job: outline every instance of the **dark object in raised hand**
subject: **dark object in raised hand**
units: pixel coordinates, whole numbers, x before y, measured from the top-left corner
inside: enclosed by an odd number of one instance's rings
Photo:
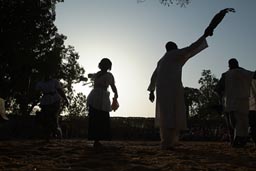
[[[228,8],[221,10],[219,13],[214,16],[209,25],[206,29],[204,33],[204,36],[212,36],[213,34],[214,29],[217,27],[217,26],[222,20],[226,14],[226,13],[231,12],[235,12],[235,9],[233,8]]]
[[[155,96],[153,91],[151,91],[149,95],[149,100],[152,102],[154,102]]]

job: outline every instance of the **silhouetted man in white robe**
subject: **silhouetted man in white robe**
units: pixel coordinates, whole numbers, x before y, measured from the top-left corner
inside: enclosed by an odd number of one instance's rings
[[[179,137],[179,132],[186,129],[186,117],[184,97],[184,91],[182,81],[182,69],[185,63],[192,57],[207,47],[208,47],[206,39],[208,35],[206,34],[201,37],[195,42],[189,46],[181,49],[178,49],[177,45],[171,41],[166,44],[166,49],[167,51],[164,56],[160,59],[154,72],[152,76],[148,91],[150,91],[150,97],[149,97],[152,102],[154,101],[154,91],[156,88],[156,123],[160,128],[161,145],[161,149],[169,149],[173,148],[177,141]]]

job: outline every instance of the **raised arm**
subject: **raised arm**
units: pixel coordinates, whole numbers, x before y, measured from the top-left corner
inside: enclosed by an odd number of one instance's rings
[[[226,13],[231,12],[235,12],[235,9],[231,8],[227,8],[222,10],[214,16],[209,25],[206,29],[204,35],[211,36],[213,35],[213,32],[214,30],[223,19],[226,14]]]
[[[189,46],[181,49],[180,50],[176,56],[178,61],[179,59],[183,64],[189,59],[199,53],[203,50],[208,47],[207,41],[206,40],[206,36],[204,35],[202,36],[196,41]]]

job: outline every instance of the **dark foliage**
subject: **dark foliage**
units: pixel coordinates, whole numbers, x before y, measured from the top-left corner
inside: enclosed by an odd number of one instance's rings
[[[203,70],[202,72],[202,76],[199,80],[199,84],[202,86],[199,89],[201,93],[200,92],[199,101],[199,106],[198,113],[197,113],[200,117],[201,118],[205,120],[209,120],[213,119],[214,120],[218,118],[220,118],[222,113],[217,109],[220,104],[219,97],[215,91],[217,83],[218,83],[218,79],[212,74],[210,70]]]
[[[179,7],[184,7],[190,3],[192,1],[190,0],[158,0],[159,2],[165,6],[169,6],[175,4],[181,6]],[[137,0],[137,2],[144,2],[147,0]]]
[[[66,91],[71,98],[75,97],[72,84],[81,81],[87,81],[83,76],[84,70],[77,62],[79,57],[72,46],[66,47],[63,45],[66,38],[64,35],[58,34],[56,26],[54,25],[55,17],[55,5],[64,0],[54,0],[50,1],[38,0],[0,0],[0,35],[1,39],[0,54],[1,63],[0,64],[0,84],[2,95],[7,101],[7,109],[13,113],[20,113],[23,115],[28,115],[35,104],[37,104],[39,97],[36,96],[34,88],[37,81],[42,78],[44,72],[51,70],[55,77],[61,81]]]
[[[190,0],[159,0],[161,4],[166,5],[164,6],[169,6],[175,3],[175,4],[181,6],[179,7],[184,7],[190,3]]]

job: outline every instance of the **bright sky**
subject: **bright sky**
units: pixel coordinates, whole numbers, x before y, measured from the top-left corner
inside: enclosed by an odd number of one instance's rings
[[[154,117],[155,103],[151,103],[148,99],[148,94],[147,89],[151,75],[155,68],[158,60],[162,57],[165,52],[164,44],[168,41],[175,41],[180,49],[189,45],[201,36],[215,14],[225,8],[235,8],[236,13],[228,13],[220,24],[216,29],[212,37],[207,38],[209,46],[208,48],[188,61],[183,68],[183,83],[184,87],[190,87],[199,88],[198,80],[201,76],[202,69],[210,69],[215,76],[219,78],[222,72],[226,71],[228,66],[227,61],[232,57],[237,58],[241,67],[252,70],[256,70],[256,58],[255,54],[256,44],[256,21],[255,0],[193,0],[185,9],[175,5],[169,7],[161,5],[158,0],[147,0],[143,3],[137,3],[137,0],[65,0],[64,3],[57,4],[56,11],[57,15],[55,23],[61,33],[67,36],[65,44],[74,46],[76,51],[80,54],[79,64],[85,68],[86,74],[93,73],[98,71],[98,64],[101,59],[106,57],[112,60],[112,72],[115,78],[119,94],[119,98],[120,108],[115,112],[110,113],[111,116],[119,116]],[[77,92],[82,92],[87,96],[91,88],[88,86],[76,85]]]

